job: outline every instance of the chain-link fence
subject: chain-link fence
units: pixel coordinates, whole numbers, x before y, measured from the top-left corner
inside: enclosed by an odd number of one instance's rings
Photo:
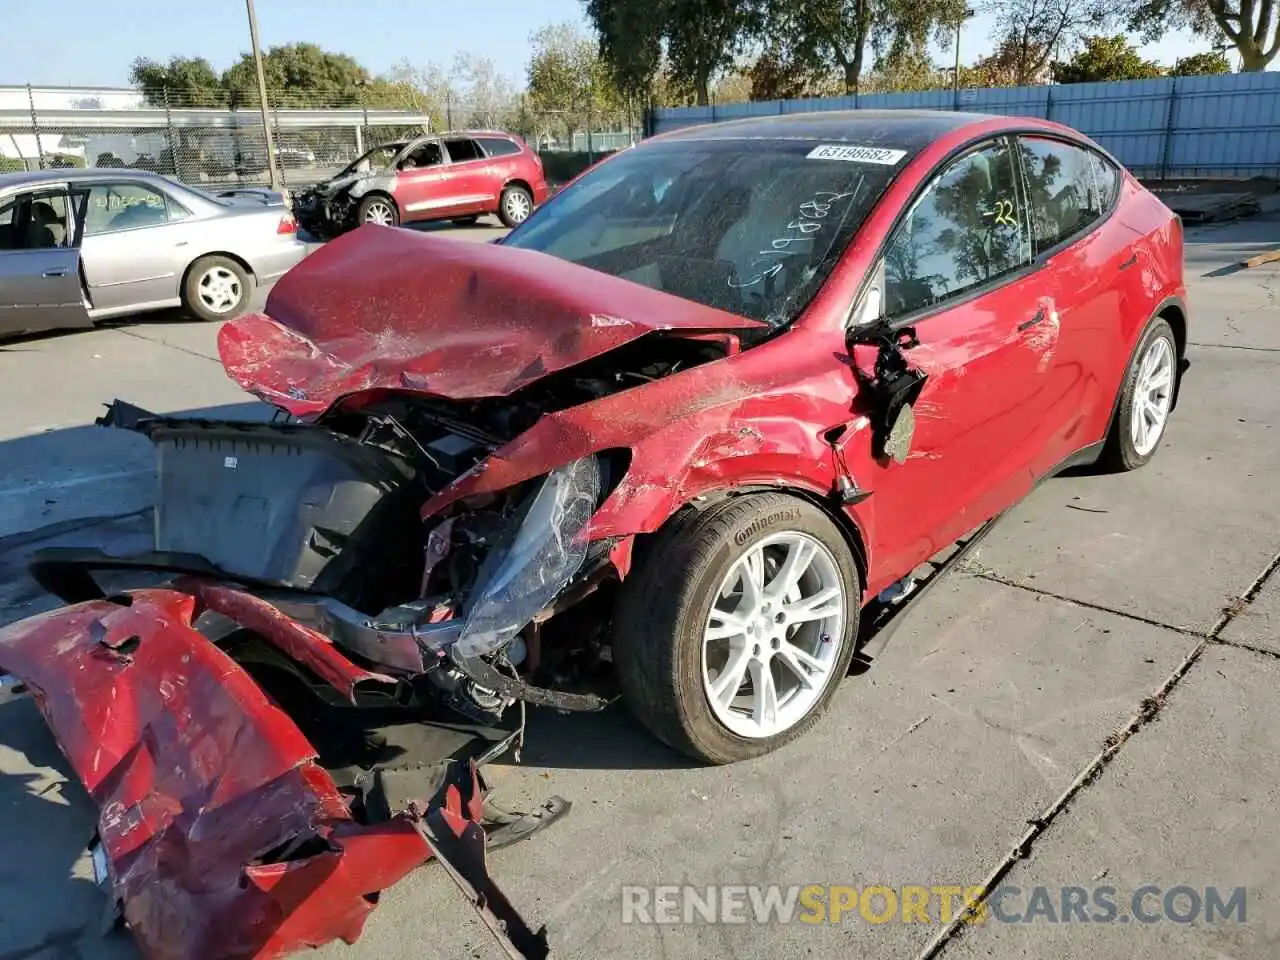
[[[256,93],[237,96],[221,91],[207,93],[57,88],[0,87],[0,170],[82,167],[134,168],[163,173],[194,185],[217,187],[263,185],[270,182],[266,129]],[[266,119],[271,131],[277,169],[286,187],[298,187],[330,177],[373,145],[423,133],[430,129],[430,118],[420,111],[362,105],[358,97],[332,98],[321,106],[285,96],[269,97]]]
[[[0,87],[0,171],[74,166],[144,169],[169,175],[191,184],[215,189],[269,184],[268,141],[256,88],[240,92],[219,87],[211,90],[61,88]],[[386,89],[350,92],[268,93],[267,119],[278,173],[285,188],[294,189],[331,177],[370,147],[431,132],[471,129],[501,130],[518,134],[543,155],[551,179],[562,180],[601,156],[640,139],[640,111],[538,110],[518,94],[475,103],[444,96],[437,103],[406,89],[389,98]]]

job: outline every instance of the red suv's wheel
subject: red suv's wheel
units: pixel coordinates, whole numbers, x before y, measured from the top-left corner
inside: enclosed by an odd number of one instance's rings
[[[373,224],[389,226],[397,226],[399,222],[399,213],[394,201],[388,197],[380,194],[372,194],[365,197],[360,203],[357,214],[357,224]]]
[[[533,197],[527,189],[518,185],[510,185],[504,189],[500,199],[499,210],[499,216],[503,224],[510,229],[517,226],[528,218],[533,208]]]

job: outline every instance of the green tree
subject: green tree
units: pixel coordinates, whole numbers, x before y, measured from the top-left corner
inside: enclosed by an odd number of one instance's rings
[[[586,0],[586,12],[600,40],[600,54],[607,64],[620,91],[647,97],[652,91],[654,80],[665,62],[673,81],[690,86],[699,105],[709,104],[711,84],[718,73],[734,65],[734,58],[759,29],[762,0]]]
[[[213,107],[226,105],[226,93],[218,74],[206,59],[174,56],[166,64],[143,57],[136,58],[132,63],[130,73],[131,84],[142,93],[148,103],[156,107],[164,107],[167,99],[172,107]]]
[[[294,43],[269,48],[263,55],[263,69],[270,104],[285,108],[353,107],[359,105],[362,86],[370,81],[369,72],[350,56],[326,51],[313,43]],[[234,107],[258,105],[258,84],[252,55],[246,53],[222,75],[222,81]]]
[[[792,73],[803,78],[822,78],[834,74],[840,76],[845,94],[858,93],[869,55],[874,56],[878,74],[898,73],[914,77],[930,38],[949,31],[963,13],[964,0],[765,0],[764,24],[768,35],[760,37],[771,72],[782,77]]]
[[[1191,55],[1183,58],[1179,58],[1170,72],[1171,76],[1190,76],[1224,74],[1232,72],[1230,66],[1224,53],[1217,51],[1210,51]]]
[[[1122,33],[1111,37],[1093,36],[1085,38],[1084,47],[1065,63],[1054,63],[1053,76],[1059,84],[1157,78],[1165,75],[1165,70],[1157,63],[1143,59]]]
[[[1202,37],[1216,41],[1223,38],[1239,52],[1243,72],[1264,71],[1280,52],[1280,7],[1275,0],[1154,0],[1127,0],[1124,8],[1128,15],[1128,28],[1140,32],[1144,40],[1155,41],[1171,31],[1188,30]]]
[[[539,137],[550,134],[553,127],[563,129],[572,143],[573,134],[590,124],[596,127],[616,123],[624,109],[623,101],[600,54],[599,45],[584,35],[571,23],[544,26],[530,37],[533,52],[527,71],[528,106],[539,115]]]

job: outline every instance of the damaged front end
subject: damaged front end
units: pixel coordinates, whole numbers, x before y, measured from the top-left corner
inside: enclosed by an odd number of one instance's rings
[[[569,805],[556,797],[532,814],[508,814],[489,801],[479,767],[523,745],[524,701],[571,709],[599,709],[601,696],[535,687],[521,673],[538,654],[534,621],[592,564],[586,529],[610,474],[607,459],[577,459],[505,494],[460,501],[425,528],[418,514],[425,499],[480,463],[493,446],[472,430],[461,433],[391,403],[314,424],[165,419],[117,402],[99,422],[142,432],[157,446],[159,477],[153,551],[125,557],[78,548],[36,553],[30,570],[40,584],[73,606],[0,630],[0,670],[27,687],[101,814],[94,856],[100,878],[146,956],[156,958],[274,957],[336,939],[354,942],[382,890],[434,855],[442,861],[512,957],[546,957],[546,935],[531,931],[493,885],[484,867],[485,849],[530,835],[564,815]],[[163,585],[119,591],[108,578],[158,572]]]

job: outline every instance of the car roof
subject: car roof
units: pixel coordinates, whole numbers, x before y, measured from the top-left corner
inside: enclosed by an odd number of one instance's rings
[[[114,180],[136,180],[152,182],[163,181],[167,183],[173,183],[161,175],[146,171],[123,168],[97,167],[85,168],[69,167],[67,168],[51,168],[43,170],[0,173],[0,190],[29,185],[35,185],[45,182],[75,182],[83,180],[95,180],[108,177]]]
[[[792,139],[839,142],[904,150],[915,154],[939,138],[956,130],[1002,118],[998,116],[954,111],[916,110],[846,110],[805,112],[746,118],[684,128],[653,138],[664,142],[751,139]]]

